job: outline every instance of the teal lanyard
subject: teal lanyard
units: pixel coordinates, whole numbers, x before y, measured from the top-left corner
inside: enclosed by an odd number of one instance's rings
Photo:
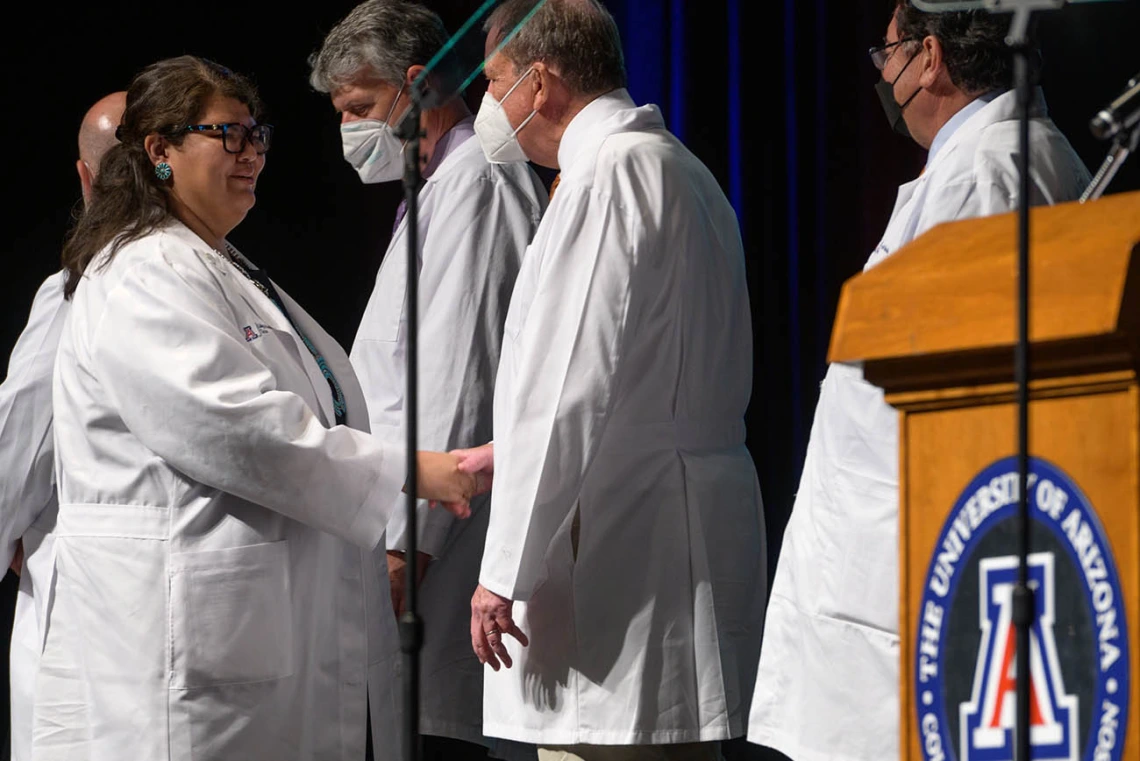
[[[230,251],[230,260],[235,266],[242,273],[270,299],[286,318],[312,355],[329,385],[332,392],[336,425],[345,425],[347,408],[342,389],[323,356],[296,324],[281,300],[272,283],[263,269],[249,270],[241,263],[234,252]]]

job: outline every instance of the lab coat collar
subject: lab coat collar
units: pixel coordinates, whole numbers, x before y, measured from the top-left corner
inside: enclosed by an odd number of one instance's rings
[[[456,125],[448,134],[450,136],[446,150],[446,154],[430,176],[426,178],[419,192],[421,196],[426,188],[447,178],[449,174],[463,159],[467,152],[477,150],[481,151],[478,141],[474,140],[473,117]],[[399,239],[401,248],[405,245],[402,241],[407,229],[408,217],[404,214],[397,225],[389,242],[388,251],[392,251]]]
[[[331,363],[325,348],[327,335],[277,284],[273,284],[293,320],[297,322],[296,328],[270,298],[226,259],[225,255],[213,248],[180,221],[173,218],[163,231],[204,254],[204,259],[220,274],[236,285],[238,291],[249,307],[261,317],[269,327],[292,338],[320,405],[319,413],[327,427],[335,423],[335,415],[329,385],[315,359],[296,330],[301,329],[329,364],[338,381],[352,370]],[[260,269],[231,244],[242,264],[251,269]]]
[[[217,250],[208,244],[184,224],[176,219],[171,219],[163,229],[164,233],[178,239],[202,254],[205,261],[225,278],[236,285],[239,291],[250,307],[266,318],[267,324],[278,330],[292,332],[288,320],[267,295],[240,273],[228,260],[225,254]],[[259,268],[230,244],[245,267],[253,269]]]
[[[1019,119],[1016,91],[1010,90],[997,96],[990,102],[970,116],[965,122],[961,124],[932,157],[926,167],[925,176],[937,165],[953,155],[955,148],[970,137],[995,124]],[[1030,119],[1046,118],[1048,114],[1042,88],[1038,87],[1033,90],[1030,106]]]
[[[931,161],[955,132],[975,114],[1003,93],[996,90],[977,97],[957,112],[940,128],[933,141],[929,150],[927,164]]]
[[[437,143],[431,159],[423,172],[424,179],[428,182],[445,166],[455,163],[451,159],[461,145],[475,136],[474,124],[475,116],[468,116],[457,123],[442,136]]]
[[[625,88],[620,88],[598,97],[585,106],[568,124],[561,139],[558,152],[559,170],[565,173],[583,150],[596,136],[613,134],[621,132],[664,129],[665,125],[659,109],[654,105],[637,107]]]

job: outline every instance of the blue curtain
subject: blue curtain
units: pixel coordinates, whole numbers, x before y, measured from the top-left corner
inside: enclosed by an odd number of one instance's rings
[[[715,174],[737,212],[744,240],[753,313],[754,391],[747,417],[750,449],[758,467],[775,550],[793,501],[826,360],[832,322],[842,283],[860,270],[884,231],[899,185],[916,177],[926,156],[914,143],[891,133],[872,88],[879,75],[866,53],[885,33],[896,0],[604,0],[621,28],[632,98],[660,106],[669,127]],[[1041,37],[1046,63],[1043,81],[1052,116],[1088,165],[1098,165],[1105,149],[1090,138],[1086,121],[1136,69],[1127,45],[1102,45],[1096,58],[1082,55],[1091,46],[1113,38],[1110,30],[1135,27],[1136,3],[1079,4],[1041,18]],[[1117,192],[1140,186],[1140,161],[1126,167],[1114,188]]]
[[[828,214],[834,184],[850,183],[854,167],[837,168],[834,161],[835,110],[844,108],[843,122],[851,135],[859,131],[858,87],[853,83],[866,81],[869,96],[874,73],[852,64],[833,70],[832,59],[865,49],[864,41],[882,35],[886,14],[861,14],[851,6],[838,19],[825,0],[777,0],[760,4],[737,0],[610,0],[608,4],[622,30],[631,95],[636,102],[660,105],[670,130],[691,148],[718,177],[737,214],[745,244],[754,317],[755,389],[749,415],[749,444],[761,474],[772,530],[778,542],[797,482],[822,372],[839,283],[856,270],[868,247],[855,243],[850,260],[836,258],[830,247],[837,230]],[[849,244],[858,237],[846,229],[837,236]],[[834,50],[837,36],[849,41],[848,50]]]

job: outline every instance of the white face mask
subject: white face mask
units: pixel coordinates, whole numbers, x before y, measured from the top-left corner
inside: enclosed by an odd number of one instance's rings
[[[488,161],[492,163],[509,163],[524,162],[528,160],[517,138],[518,133],[531,121],[537,112],[534,109],[516,130],[511,127],[510,121],[501,105],[533,70],[532,68],[522,75],[503,97],[502,101],[497,101],[488,91],[485,94],[474,124],[475,133]]]
[[[364,183],[369,184],[398,180],[402,177],[404,168],[402,159],[404,143],[394,132],[390,123],[393,111],[404,89],[402,85],[384,121],[364,119],[341,124],[342,147],[345,159],[357,172]]]

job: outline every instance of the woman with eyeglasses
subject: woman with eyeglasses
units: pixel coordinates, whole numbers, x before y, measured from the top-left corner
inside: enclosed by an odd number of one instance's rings
[[[257,93],[245,78],[206,60],[185,56],[150,65],[131,82],[116,145],[105,157],[90,200],[65,246],[66,293],[73,303],[56,364],[54,399],[59,499],[54,581],[34,705],[34,759],[357,759],[365,756],[367,666],[384,656],[376,642],[395,642],[392,619],[384,567],[370,561],[407,473],[402,445],[370,437],[364,399],[345,352],[303,310],[225,239],[251,208],[273,130],[260,122]],[[421,497],[465,502],[476,486],[448,454],[418,453],[417,472]]]

